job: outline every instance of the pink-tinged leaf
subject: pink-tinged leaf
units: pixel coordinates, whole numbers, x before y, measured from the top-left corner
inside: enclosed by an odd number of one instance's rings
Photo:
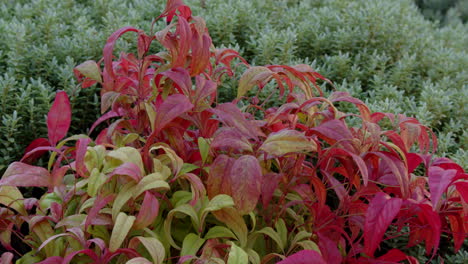
[[[224,194],[231,195],[231,180],[229,176],[228,176],[230,172],[231,168],[234,163],[235,159],[223,154],[217,157],[212,164],[210,168],[209,173],[206,184],[207,186],[208,197],[211,199],[219,194]]]
[[[66,173],[70,168],[70,167],[66,165],[62,167],[54,167],[54,168],[51,174],[51,184],[53,187],[57,187],[63,184],[63,179]]]
[[[47,139],[43,138],[38,138],[33,141],[26,147],[24,155],[25,155],[29,152],[39,147],[47,147],[51,146],[49,141]],[[33,154],[35,155],[30,155],[27,160],[23,160],[23,162],[28,163],[32,163],[46,153],[47,153],[47,150],[41,150],[43,151],[38,151]]]
[[[146,190],[143,202],[137,216],[134,224],[134,228],[137,229],[142,229],[153,223],[156,218],[157,218],[159,211],[159,203],[157,199],[151,192],[147,191]]]
[[[366,121],[370,121],[371,119],[371,114],[369,108],[360,100],[351,96],[346,92],[334,92],[328,99],[332,102],[337,102],[341,101],[353,103],[359,110],[361,114],[362,119]]]
[[[289,130],[286,129],[270,134],[259,149],[274,157],[279,157],[289,153],[313,152],[317,150],[317,146],[314,140],[308,140],[306,136],[302,133],[298,131],[294,130]]]
[[[354,162],[357,166],[348,166],[351,168],[344,168],[347,169],[354,169],[352,168],[358,169],[361,173],[359,180],[362,178],[364,185],[367,186],[369,177],[367,168],[365,163],[363,159],[359,156],[343,149],[339,148],[334,148],[327,150],[326,154],[324,154],[321,162],[324,162],[330,164],[334,164],[334,160],[331,159],[334,158],[339,158],[343,161],[344,157],[351,157]],[[353,183],[353,179],[350,179],[351,183]],[[350,172],[354,174],[354,170]],[[340,162],[343,163],[345,162]]]
[[[93,131],[96,127],[97,126],[103,122],[111,118],[118,117],[122,116],[121,115],[114,111],[109,111],[109,112],[103,115],[94,122],[90,129],[89,134]]]
[[[76,146],[76,156],[75,161],[76,171],[81,177],[86,178],[89,176],[89,173],[85,165],[85,164],[84,160],[87,149],[88,146],[92,139],[88,138],[82,138],[77,141]]]
[[[281,174],[273,173],[268,173],[263,176],[263,182],[261,186],[261,190],[262,202],[263,207],[266,208],[269,204],[273,196],[275,189],[277,188],[282,176]]]
[[[14,255],[12,254],[14,253],[6,252],[2,254],[0,258],[0,263],[4,264],[8,264],[12,263]]]
[[[52,256],[54,257],[50,257],[42,261],[37,263],[38,264],[63,264],[64,259],[62,257],[58,256]],[[2,261],[1,263],[3,263]]]
[[[41,167],[33,166],[20,162],[11,163],[0,180],[0,186],[5,186],[28,187],[49,187],[51,184],[51,176],[49,172],[45,169]]]
[[[81,250],[75,251],[66,256],[62,263],[62,264],[66,264],[70,263],[75,256],[79,254],[84,254],[88,256],[92,259],[94,263],[101,263],[99,260],[99,258],[93,250],[89,249],[85,249]]]
[[[235,206],[241,215],[247,214],[253,211],[256,206],[261,193],[262,171],[257,159],[253,156],[249,155],[244,155],[235,161],[230,171],[229,175],[231,179],[231,195],[235,203]]]
[[[326,262],[327,263],[342,263],[343,258],[341,255],[340,251],[337,246],[337,243],[336,243],[331,239],[321,232],[318,232],[317,234],[319,238],[319,242],[318,245],[323,256],[323,258]]]
[[[283,260],[277,263],[280,264],[312,264],[310,263],[319,264],[327,264],[327,263],[320,254],[320,253],[314,250],[303,250],[289,256]]]
[[[195,33],[192,30],[192,58],[190,68],[191,76],[196,76],[204,72],[210,62],[210,48],[212,43],[212,39],[210,37],[208,33],[203,33],[199,32]],[[201,36],[198,34],[203,34]]]
[[[111,194],[107,196],[102,198],[103,197],[98,196],[93,206],[89,212],[86,218],[85,225],[85,230],[87,230],[87,227],[92,224],[92,222],[98,215],[101,209],[105,207],[109,202],[113,201],[116,196],[115,194]]]
[[[211,105],[216,97],[217,85],[216,83],[210,80],[205,79],[202,75],[198,75],[197,77],[196,75],[196,85],[195,96],[191,97],[192,102],[195,106],[197,108],[201,110],[206,105]],[[211,97],[208,102],[203,102],[203,100],[210,96],[212,96]]]
[[[353,150],[348,141],[354,138],[350,131],[342,120],[332,119],[334,120],[327,121],[323,123],[318,126],[311,129],[314,133],[317,133],[319,137],[326,141],[328,144],[332,145],[339,141],[345,147],[349,150]]]
[[[187,112],[193,108],[193,106],[187,97],[181,94],[175,94],[168,96],[161,105],[157,107],[157,111],[155,123],[156,128],[159,132],[161,130],[174,119]]]
[[[237,130],[229,127],[220,128],[214,138],[212,144],[211,142],[211,147],[215,149],[228,150],[232,150],[238,152],[248,151],[251,152],[253,151],[252,146],[248,140]]]
[[[32,150],[28,152],[22,157],[21,162],[27,161],[29,158],[33,156],[37,153],[45,151],[51,151],[55,152],[59,154],[62,154],[62,152],[58,149],[55,147],[48,146],[44,146],[42,147],[37,147]]]
[[[188,23],[187,19],[182,16],[178,16],[178,22],[175,34],[179,37],[177,43],[178,45],[176,50],[170,50],[173,56],[172,60],[171,67],[175,68],[176,67],[184,67],[186,63],[188,54],[191,46],[192,34],[190,27]]]
[[[135,28],[127,26],[127,27],[120,28],[120,29],[116,31],[108,38],[105,46],[103,50],[104,62],[105,71],[109,77],[113,80],[115,79],[115,74],[113,68],[112,62],[113,58],[113,51],[115,43],[119,37],[123,35],[125,33],[130,31],[134,32],[138,32],[139,31]]]
[[[190,76],[187,70],[183,68],[179,67],[176,68],[173,68],[168,70],[161,73],[156,77],[155,82],[158,87],[160,86],[160,82],[163,76],[173,81],[174,85],[178,88],[179,93],[187,95],[185,96],[190,96],[191,88],[192,88],[192,84]]]
[[[106,93],[101,94],[101,114],[104,114],[114,103],[121,95],[122,97],[122,93],[118,92],[110,91],[104,92]]]
[[[185,179],[190,182],[192,195],[192,199],[189,204],[192,206],[196,205],[199,199],[204,199],[202,198],[206,196],[206,190],[203,183],[200,178],[200,177],[192,173],[186,173],[182,175],[177,178]]]
[[[365,247],[364,249],[365,253],[369,256],[373,256],[374,252],[382,241],[384,234],[388,227],[400,210],[402,204],[402,200],[398,198],[392,198],[388,195],[382,192],[380,192],[370,201],[366,216],[364,230],[364,243]]]
[[[141,170],[139,166],[134,163],[130,162],[126,162],[121,165],[114,169],[114,170],[108,177],[110,178],[115,175],[124,175],[128,176],[134,180],[135,182],[139,182],[143,177],[141,174]]]
[[[253,122],[246,119],[243,114],[235,104],[231,103],[226,103],[218,105],[215,109],[212,109],[212,112],[217,115],[219,120],[228,126],[236,129],[246,137],[250,139],[250,138],[257,139],[258,136],[262,134],[257,125]]]
[[[99,247],[100,250],[103,251],[105,250],[106,246],[105,242],[102,239],[98,238],[93,238],[95,239],[91,239],[86,242],[86,247],[89,248],[90,248],[92,244],[94,244]]]
[[[429,181],[429,187],[431,195],[431,199],[433,207],[436,211],[440,206],[439,201],[443,194],[447,189],[450,184],[457,173],[457,171],[452,169],[446,170],[439,167],[431,166],[429,169],[428,174],[429,178],[428,183]]]
[[[67,133],[71,123],[71,107],[69,99],[65,91],[58,91],[56,95],[55,99],[49,112],[47,118],[48,135],[49,141],[52,146],[55,146],[57,142],[65,137]]]

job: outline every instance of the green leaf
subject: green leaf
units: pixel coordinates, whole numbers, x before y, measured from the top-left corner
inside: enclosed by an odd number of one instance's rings
[[[210,211],[208,212],[215,211],[220,210],[220,209],[228,207],[232,207],[234,206],[234,202],[231,196],[224,194],[219,194],[212,198],[208,204],[208,206],[202,211]]]
[[[288,233],[287,228],[283,219],[280,218],[276,223],[275,226],[275,228],[277,232],[278,233],[282,243],[283,251],[286,246],[288,241],[287,237]]]
[[[52,202],[57,202],[55,203],[61,204],[62,203],[62,199],[54,192],[50,193],[48,193],[43,196],[40,200],[39,202],[40,208],[44,211],[45,211],[51,207]]]
[[[120,247],[122,243],[125,239],[133,224],[135,220],[135,216],[129,216],[122,212],[121,211],[118,215],[113,228],[109,244],[109,249],[112,253],[113,252],[120,248]]]
[[[320,253],[321,252],[317,244],[314,242],[310,240],[306,240],[304,241],[303,241],[296,243],[300,246],[305,250],[314,250]]]
[[[231,248],[229,253],[228,260],[227,264],[247,264],[248,262],[248,254],[241,248],[237,246],[233,243],[231,241]]]
[[[111,171],[116,167],[126,162],[135,163],[133,164],[137,165],[140,169],[141,176],[145,174],[144,168],[140,152],[136,149],[131,147],[122,147],[115,150],[108,152],[106,156],[106,160],[113,164],[113,168],[108,167],[107,169]],[[105,173],[108,171],[102,171]]]
[[[198,230],[200,223],[196,212],[193,207],[188,204],[183,204],[171,210],[168,214],[166,219],[164,223],[164,230],[166,237],[169,241],[170,245],[177,249],[181,249],[175,242],[172,237],[171,232],[171,228],[172,220],[175,214],[178,213],[184,214],[190,217],[194,226],[195,230]]]
[[[98,191],[106,181],[107,179],[106,175],[102,173],[96,168],[94,168],[91,172],[90,176],[88,179],[88,185],[87,192],[91,197],[95,197],[96,196]]]
[[[206,239],[201,238],[197,235],[192,233],[189,233],[184,239],[180,256],[195,255],[203,244],[204,244],[205,240]]]
[[[132,194],[133,197],[136,198],[142,194],[144,192],[150,190],[169,190],[170,188],[169,184],[165,181],[161,180],[154,180],[160,177],[161,176],[157,176],[161,174],[157,173],[154,173],[143,177],[140,181],[135,188],[135,189]]]
[[[247,249],[248,258],[250,263],[255,264],[259,264],[261,263],[261,259],[259,254],[255,251],[249,248],[250,249]]]
[[[126,204],[131,197],[134,192],[135,188],[136,185],[134,181],[130,181],[122,187],[114,201],[112,209],[112,219],[115,221],[116,218],[120,212],[122,207]]]
[[[129,247],[132,248],[137,248],[139,241],[146,248],[148,252],[151,256],[154,264],[161,264],[164,262],[165,256],[165,249],[163,245],[157,238],[153,237],[146,237],[138,236],[133,238],[132,238],[129,243]]]
[[[178,173],[181,175],[182,175],[186,173],[190,172],[201,167],[198,166],[193,164],[188,163],[184,163],[180,172]]]
[[[203,163],[205,163],[207,159],[209,153],[209,149],[210,147],[206,139],[201,137],[199,137],[198,140],[198,145],[202,159]]]
[[[235,234],[229,229],[225,227],[221,226],[215,226],[211,228],[210,228],[206,234],[204,238],[206,239],[219,238],[236,238]]]
[[[299,232],[295,235],[295,236],[291,242],[291,247],[293,247],[299,242],[305,239],[307,239],[311,237],[312,233],[303,230]]]
[[[284,249],[285,245],[284,245],[280,236],[275,230],[270,227],[266,227],[252,234],[254,235],[263,234],[268,236],[275,241],[279,248],[284,252]]]

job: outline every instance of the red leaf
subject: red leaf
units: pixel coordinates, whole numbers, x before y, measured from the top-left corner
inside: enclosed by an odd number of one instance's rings
[[[278,264],[312,264],[310,263],[319,264],[327,264],[327,263],[323,258],[317,251],[313,250],[303,250],[289,256],[285,259],[277,263]]]
[[[82,177],[86,178],[89,176],[88,173],[87,169],[85,165],[84,160],[87,149],[87,147],[91,141],[91,139],[87,138],[82,138],[77,141],[76,146],[76,159],[75,157],[76,165],[76,170],[78,174]]]
[[[410,263],[419,263],[416,258],[408,256],[404,253],[401,251],[397,249],[391,249],[385,254],[377,259],[380,261],[374,262],[371,263],[382,263],[382,261],[385,261],[385,263],[391,262],[393,263],[397,263],[401,261],[406,260]]]
[[[241,215],[247,214],[254,210],[257,204],[261,192],[262,174],[260,166],[257,159],[253,156],[248,155],[244,155],[235,161],[230,171],[229,175],[231,179],[231,189],[232,197],[238,210]]]
[[[237,152],[249,151],[253,151],[252,147],[250,143],[238,130],[232,128],[228,128],[220,128],[216,134],[211,145],[212,148],[218,148],[222,150],[227,150],[231,149]]]
[[[398,213],[400,210],[402,204],[402,200],[398,198],[392,198],[388,195],[382,192],[376,194],[369,204],[368,208],[365,222],[364,231],[365,253],[369,256],[373,256],[374,252],[377,248],[381,242],[384,234],[389,225]]]
[[[275,189],[277,188],[282,175],[281,174],[273,173],[268,173],[263,176],[263,182],[261,186],[262,205],[266,208],[269,204],[273,196]]]
[[[193,108],[193,106],[190,102],[186,96],[179,94],[173,94],[166,98],[162,104],[157,107],[157,113],[155,123],[156,130],[159,131],[161,130],[168,124],[177,117]]]
[[[186,96],[190,96],[190,93],[192,85],[191,79],[189,74],[187,70],[183,68],[177,67],[179,68],[174,68],[163,72],[158,75],[155,80],[156,85],[159,86],[160,80],[162,79],[162,75],[173,81],[175,85],[178,89],[180,94],[185,94]]]
[[[110,111],[103,115],[94,122],[90,129],[89,134],[101,123],[108,119],[121,116],[121,115],[114,111]]]
[[[217,115],[221,122],[230,127],[236,128],[240,132],[245,136],[249,138],[253,138],[256,139],[261,133],[258,128],[253,122],[249,121],[245,118],[243,114],[235,104],[231,103],[225,103],[219,105],[214,109],[212,109],[213,113]]]
[[[457,173],[457,171],[451,169],[445,170],[439,167],[431,166],[428,173],[429,178],[428,183],[429,181],[429,189],[430,189],[432,205],[435,210],[439,210],[437,209],[440,208],[439,201],[443,194],[447,189],[447,188]]]
[[[460,249],[464,242],[467,237],[468,239],[468,230],[466,230],[465,231],[462,217],[459,215],[448,215],[451,231],[453,232],[454,244],[455,253],[456,252]]]
[[[31,142],[26,148],[24,155],[25,155],[29,152],[37,148],[37,147],[50,146],[51,146],[49,141],[47,139],[43,138],[38,138]],[[32,163],[46,153],[47,153],[47,150],[41,150],[43,151],[38,151],[33,154],[35,155],[30,155],[27,159],[23,160],[23,162],[28,163]]]
[[[231,180],[229,176],[228,176],[230,172],[231,168],[234,163],[235,159],[223,154],[217,157],[212,164],[210,168],[208,178],[206,183],[207,187],[208,196],[211,200],[215,196],[219,194],[224,194],[231,195]]]
[[[29,187],[49,187],[51,184],[51,176],[49,172],[45,169],[41,167],[33,166],[20,162],[11,163],[0,180],[0,186],[6,186]]]
[[[143,202],[137,216],[134,224],[134,228],[137,229],[142,229],[153,223],[156,218],[157,218],[159,211],[159,203],[156,197],[148,191],[146,191],[145,194]]]
[[[192,30],[192,56],[190,68],[191,70],[191,76],[195,76],[205,71],[210,61],[210,49],[212,41],[208,33],[197,32],[194,30]]]
[[[184,4],[183,0],[168,0],[166,4],[166,8],[163,12],[157,19],[164,17],[166,17],[167,23],[170,23],[177,10],[181,13],[181,15],[187,19],[191,16],[191,12],[189,7]]]
[[[356,106],[359,110],[361,114],[362,119],[366,121],[370,121],[371,117],[370,111],[368,107],[360,100],[351,96],[346,92],[334,92],[328,99],[332,102],[343,101],[352,103],[356,105]]]
[[[115,194],[111,194],[105,197],[99,197],[101,196],[96,197],[96,201],[95,201],[93,206],[88,213],[88,216],[86,217],[85,226],[85,230],[87,230],[87,227],[92,224],[92,222],[98,215],[101,209],[105,207],[108,203],[114,199],[116,195]]]
[[[327,121],[314,128],[310,130],[314,132],[321,138],[331,145],[335,144],[338,140],[344,146],[348,146],[347,149],[350,150],[354,150],[347,141],[352,140],[353,136],[343,121],[334,119],[333,120]]]
[[[65,137],[67,133],[70,126],[71,120],[71,107],[70,102],[67,95],[64,91],[58,91],[56,95],[55,100],[49,112],[47,117],[48,135],[50,145],[55,146],[58,141]]]
[[[457,190],[464,201],[464,202],[468,204],[468,182],[464,181],[466,182],[457,182],[455,183],[456,187]]]
[[[431,206],[427,204],[417,204],[421,210],[418,214],[418,219],[424,223],[430,224],[421,230],[423,237],[425,241],[426,249],[426,253],[428,254],[432,248],[433,252],[432,257],[437,251],[439,247],[440,240],[441,234],[441,222],[439,214],[433,210]]]
[[[125,33],[130,31],[135,32],[140,32],[135,28],[131,27],[127,26],[127,27],[120,28],[120,29],[116,31],[108,38],[105,46],[103,50],[104,62],[105,71],[112,81],[115,79],[115,74],[113,68],[112,62],[113,56],[113,51],[115,43],[119,37],[123,35]]]

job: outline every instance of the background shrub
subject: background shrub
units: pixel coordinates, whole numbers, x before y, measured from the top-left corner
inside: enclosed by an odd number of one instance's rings
[[[466,24],[461,23],[463,16],[455,16],[454,10],[466,10],[466,1],[416,1],[425,15],[428,9],[456,18],[444,26],[425,19],[411,0],[384,1],[343,0],[311,1],[285,0],[249,1],[193,0],[187,1],[196,13],[206,18],[214,44],[237,48],[252,64],[287,63],[311,63],[320,73],[334,80],[337,89],[347,91],[369,104],[374,111],[401,112],[416,117],[436,131],[440,139],[439,155],[448,155],[466,168],[466,147],[468,143],[466,96],[468,79],[468,37]],[[0,96],[1,108],[0,140],[1,144],[0,169],[18,158],[25,146],[33,139],[44,135],[44,117],[56,90],[61,89],[71,95],[74,118],[72,132],[81,132],[97,117],[98,101],[95,88],[77,89],[72,69],[79,61],[101,58],[101,48],[109,34],[122,26],[131,25],[149,31],[148,21],[161,12],[163,1],[141,0],[81,1],[38,0],[24,1],[4,1],[0,6],[0,31],[4,32],[0,41]],[[237,82],[229,82],[221,92],[221,99],[232,99]],[[128,38],[118,41],[119,49],[130,50]]]

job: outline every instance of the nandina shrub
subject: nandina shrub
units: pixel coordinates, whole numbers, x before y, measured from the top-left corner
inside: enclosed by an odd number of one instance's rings
[[[0,181],[1,224],[0,243],[9,252],[2,254],[2,263],[9,263],[17,255],[20,263],[305,263],[311,258],[317,263],[418,263],[414,257],[406,255],[403,249],[385,249],[382,241],[405,237],[409,247],[424,244],[428,255],[436,257],[442,236],[447,236],[458,251],[468,234],[468,176],[460,166],[448,159],[432,156],[438,142],[430,130],[413,118],[385,113],[374,113],[361,101],[343,92],[335,92],[325,99],[316,81],[329,81],[306,65],[272,65],[252,67],[233,50],[214,48],[203,19],[192,15],[191,9],[180,0],[172,0],[158,19],[165,18],[168,26],[154,34],[147,34],[133,27],[122,28],[110,36],[103,50],[104,56],[101,62],[87,61],[76,67],[75,74],[85,88],[98,82],[101,87],[101,117],[94,124],[89,135],[75,135],[64,139],[71,124],[71,106],[66,92],[58,92],[47,117],[48,137],[33,140],[21,161],[11,163]],[[237,97],[233,102],[217,104],[217,89],[239,66],[246,69],[240,78]],[[279,95],[287,101],[278,107],[264,109],[268,102],[247,96],[253,89],[259,91],[270,82],[277,83]],[[137,54],[121,53],[117,59],[112,52],[119,37],[128,32],[137,33]],[[39,187],[47,192],[39,199],[24,196],[18,187]],[[16,250],[12,238],[20,240],[32,250],[24,255]],[[35,160],[50,152],[47,169],[34,165]],[[157,41],[166,49],[156,54],[147,54],[153,41]],[[356,113],[341,112],[337,106],[345,103],[355,104]],[[380,127],[383,122],[391,124],[391,131]]]

